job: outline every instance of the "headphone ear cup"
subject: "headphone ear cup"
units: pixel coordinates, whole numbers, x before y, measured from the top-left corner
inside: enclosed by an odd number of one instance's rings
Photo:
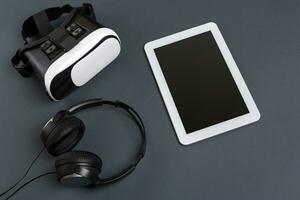
[[[59,120],[54,120],[50,121],[46,124],[42,130],[41,139],[44,145],[49,153],[54,156],[57,156],[64,153],[69,151],[74,148],[76,144],[80,141],[84,134],[85,128],[85,126],[83,122],[78,118],[74,116],[67,116],[69,115],[61,117]]]
[[[59,182],[60,182],[67,186],[77,187],[81,187],[95,185],[98,180],[98,177],[101,172],[102,166],[102,160],[95,154],[89,152],[83,151],[70,151],[59,156],[56,161],[55,164],[56,171]]]
[[[57,123],[65,118],[66,118],[70,116],[68,111],[64,110],[60,110],[62,111],[59,111],[46,123],[42,129],[41,135],[40,137],[43,143],[44,144],[45,144],[48,137],[51,133],[53,129],[57,126]]]

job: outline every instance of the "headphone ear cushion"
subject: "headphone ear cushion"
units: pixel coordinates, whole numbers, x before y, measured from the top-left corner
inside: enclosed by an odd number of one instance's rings
[[[41,138],[47,150],[51,155],[56,156],[57,156],[69,151],[74,148],[76,144],[80,141],[84,134],[85,128],[84,123],[78,118],[74,116],[69,116],[67,117],[54,122],[52,121],[51,121],[43,128]]]
[[[102,165],[102,161],[100,157],[93,153],[85,151],[70,151],[59,156],[56,161],[55,164],[56,167],[67,164],[84,164],[97,168],[101,171]]]
[[[89,152],[81,151],[70,151],[59,156],[56,161],[55,164],[56,171],[59,182],[63,183],[64,185],[76,187],[95,185],[98,179],[98,175],[100,174],[102,166],[102,160],[95,154]]]

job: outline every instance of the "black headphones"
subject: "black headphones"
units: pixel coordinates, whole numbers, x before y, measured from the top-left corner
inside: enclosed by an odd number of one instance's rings
[[[91,99],[77,104],[66,110],[59,111],[55,116],[48,121],[42,130],[41,139],[45,147],[50,154],[58,157],[55,163],[56,172],[59,182],[69,186],[75,186],[79,187],[88,186],[95,186],[113,183],[123,178],[132,172],[143,157],[146,149],[146,140],[145,129],[141,118],[135,110],[126,104],[119,101],[111,101],[99,99]],[[81,139],[84,135],[85,127],[84,123],[73,114],[75,114],[82,110],[94,107],[102,106],[103,105],[109,105],[117,107],[128,113],[136,124],[140,130],[142,140],[138,153],[137,151],[136,159],[126,168],[108,178],[103,179],[99,178],[99,174],[101,173],[102,161],[96,154],[84,151],[71,151]]]

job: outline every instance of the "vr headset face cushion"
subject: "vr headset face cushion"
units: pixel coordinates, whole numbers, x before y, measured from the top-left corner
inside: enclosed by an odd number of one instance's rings
[[[84,123],[78,118],[74,116],[67,115],[61,116],[57,116],[58,114],[61,115],[60,111],[47,125],[43,128],[41,138],[47,150],[51,155],[56,156],[60,155],[73,149],[76,144],[80,141],[83,136],[85,129]]]

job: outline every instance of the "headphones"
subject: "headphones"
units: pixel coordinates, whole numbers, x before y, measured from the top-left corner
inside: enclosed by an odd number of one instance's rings
[[[55,165],[56,173],[59,182],[67,186],[80,187],[103,185],[113,183],[118,181],[130,174],[136,167],[140,161],[144,156],[146,148],[146,141],[145,128],[141,118],[133,108],[122,102],[118,101],[111,101],[99,99],[92,99],[80,103],[73,106],[67,110],[60,111],[46,123],[42,130],[41,139],[48,153],[56,157]],[[75,116],[76,113],[89,108],[98,107],[105,105],[110,105],[119,108],[129,114],[140,130],[142,140],[134,161],[124,169],[108,178],[102,179],[99,177],[102,167],[102,161],[100,157],[93,153],[85,151],[71,151],[78,143],[84,135],[85,126],[82,120]]]

